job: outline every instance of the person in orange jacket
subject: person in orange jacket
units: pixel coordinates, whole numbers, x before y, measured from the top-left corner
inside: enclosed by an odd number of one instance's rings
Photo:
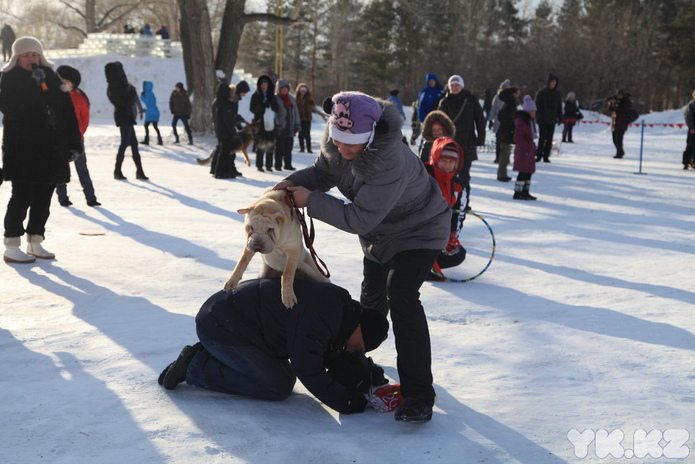
[[[462,148],[452,137],[442,136],[435,139],[432,144],[429,162],[425,164],[428,174],[437,181],[445,201],[452,207],[451,229],[449,241],[445,249],[441,251],[433,265],[432,270],[428,276],[427,280],[443,281],[442,269],[454,267],[462,263],[466,257],[466,250],[460,243],[458,237],[465,213],[461,213],[467,204],[467,192],[456,176],[464,163],[464,153]]]
[[[86,93],[79,88],[81,81],[81,73],[76,69],[67,65],[63,65],[57,68],[58,74],[67,88],[74,107],[82,142],[82,155],[78,157],[74,161],[75,168],[86,199],[87,205],[91,207],[102,206],[97,200],[87,164],[86,156],[84,153],[84,134],[88,127],[90,120],[90,103]],[[66,184],[57,184],[56,191],[61,206],[68,207],[73,205],[68,196]]]

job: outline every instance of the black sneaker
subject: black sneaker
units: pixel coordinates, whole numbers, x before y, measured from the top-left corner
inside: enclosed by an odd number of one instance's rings
[[[430,421],[432,417],[432,406],[423,400],[418,398],[405,398],[402,405],[396,410],[394,417],[396,421],[405,422],[415,422],[420,423]]]
[[[95,207],[102,206],[97,200],[95,200],[87,202],[87,205],[91,207]]]
[[[73,204],[69,199],[67,200],[59,201],[60,205],[64,207],[68,207],[73,205]]]
[[[195,355],[204,349],[204,348],[200,342],[199,342],[192,346],[188,345],[183,348],[177,359],[163,370],[158,379],[158,383],[167,389],[171,390],[175,389],[178,384],[186,380],[186,375],[187,369]]]

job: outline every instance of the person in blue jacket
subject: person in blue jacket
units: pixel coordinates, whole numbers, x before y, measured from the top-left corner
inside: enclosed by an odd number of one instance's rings
[[[145,131],[145,138],[141,143],[145,145],[149,145],[149,126],[151,123],[157,134],[157,145],[163,145],[161,134],[158,128],[158,122],[160,117],[160,113],[157,104],[156,97],[153,92],[153,83],[150,81],[143,81],[143,90],[141,94],[141,100],[146,109],[145,112],[145,121],[144,125]]]
[[[432,73],[426,74],[426,86],[418,93],[418,113],[420,122],[422,123],[429,112],[435,109],[437,109],[436,104],[441,98],[444,92],[444,87],[440,84],[436,75]]]

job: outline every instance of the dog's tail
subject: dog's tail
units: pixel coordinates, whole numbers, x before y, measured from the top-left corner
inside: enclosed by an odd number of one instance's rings
[[[200,165],[208,165],[210,164],[212,159],[212,155],[208,156],[210,157],[204,159],[202,158],[196,158],[196,162]]]

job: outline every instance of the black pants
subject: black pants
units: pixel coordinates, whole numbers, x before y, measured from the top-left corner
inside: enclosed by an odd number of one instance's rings
[[[689,164],[695,163],[695,133],[688,131],[687,138],[686,148],[683,154],[683,165],[686,166]]]
[[[433,405],[434,398],[433,379],[431,369],[431,346],[427,320],[424,309],[421,303],[419,290],[440,252],[439,250],[416,249],[404,251],[396,254],[392,259],[383,264],[364,258],[361,305],[378,310],[385,315],[390,312],[397,353],[397,365],[401,386],[403,397],[416,397]]]
[[[95,202],[96,200],[95,192],[87,164],[86,153],[74,160],[74,166],[78,175],[79,182],[82,187],[85,197],[88,203]],[[59,201],[63,202],[69,200],[66,184],[60,184],[56,186],[56,191]]]
[[[121,140],[116,159],[116,171],[120,172],[124,158],[125,152],[128,147],[131,148],[133,160],[136,166],[137,172],[142,172],[142,166],[141,159],[138,148],[138,143],[133,125],[122,125],[118,128],[120,129]]]
[[[305,121],[305,120],[300,121],[301,129],[298,135],[300,151],[304,151],[306,145],[306,150],[309,154],[312,152],[311,147],[311,139],[310,135],[311,129],[311,120]]]
[[[236,153],[232,149],[232,139],[218,139],[219,149],[216,153],[217,161],[213,160],[215,176],[220,177],[235,177],[239,174],[235,166]]]
[[[616,149],[616,157],[622,158],[625,153],[623,147],[623,140],[625,131],[613,130],[612,135],[613,143]]]
[[[156,132],[159,139],[161,139],[161,135],[159,130],[158,127],[158,122],[156,121],[146,121],[144,124],[146,141],[147,140],[149,140],[149,125],[151,124]]]
[[[275,156],[275,169],[281,170],[284,163],[284,168],[287,169],[292,167],[292,150],[294,141],[294,137],[276,137]]]
[[[536,159],[538,160],[542,159],[548,161],[551,152],[552,146],[552,142],[555,128],[555,124],[539,124],[539,136],[537,156]]]
[[[533,173],[527,173],[519,172],[517,176],[517,181],[527,181],[531,180],[532,174]]]
[[[50,214],[50,205],[53,193],[55,188],[55,184],[44,184],[16,181],[12,181],[12,193],[7,208],[6,214],[4,220],[4,237],[21,237],[25,232],[31,235],[39,235],[43,236],[45,232],[45,225]],[[29,214],[29,220],[26,229],[22,226],[27,215],[27,211]]]
[[[174,116],[172,122],[173,133],[175,137],[176,141],[179,141],[179,136],[177,130],[177,124],[180,119],[183,122],[184,128],[188,137],[189,142],[193,142],[191,130],[188,123],[189,117],[184,117]]]
[[[477,158],[477,147],[475,145],[463,147],[464,153],[464,163],[461,169],[458,173],[457,176],[463,187],[466,192],[466,197],[465,204],[461,203],[461,208],[465,210],[469,206],[471,187],[471,180],[470,171],[474,158]]]
[[[565,121],[564,124],[562,141],[565,142],[573,142],[572,139],[572,134],[573,128],[577,122],[573,121]]]

